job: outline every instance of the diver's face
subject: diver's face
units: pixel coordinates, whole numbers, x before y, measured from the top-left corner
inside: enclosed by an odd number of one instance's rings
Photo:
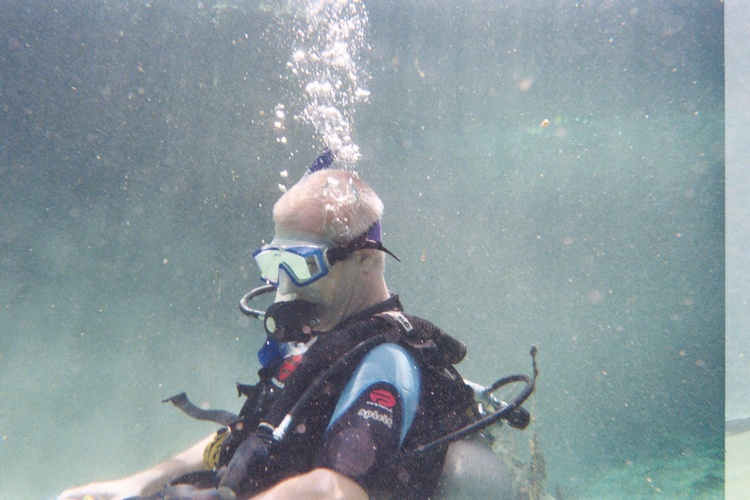
[[[325,276],[305,286],[296,286],[283,269],[279,273],[276,301],[304,300],[315,304],[319,307],[320,317],[320,326],[315,330],[324,331],[332,328],[348,315],[350,302],[358,283],[358,260],[355,255],[334,265]],[[287,242],[293,241],[297,244],[307,244],[317,246],[333,246],[318,235],[277,223],[275,236],[271,244],[283,245]]]

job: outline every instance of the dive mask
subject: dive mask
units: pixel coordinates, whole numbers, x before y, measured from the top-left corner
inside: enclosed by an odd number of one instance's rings
[[[293,284],[299,287],[307,286],[328,274],[331,268],[338,262],[345,260],[355,251],[366,249],[374,249],[386,253],[399,260],[396,256],[382,245],[380,231],[380,221],[377,221],[369,230],[358,237],[342,245],[330,247],[324,245],[304,244],[297,242],[287,245],[271,243],[262,247],[253,254],[260,271],[261,279],[270,285],[279,286],[279,273],[283,270],[289,277]]]
[[[252,255],[260,269],[261,278],[268,283],[278,287],[279,279],[279,273],[283,270],[294,284],[299,287],[308,285],[328,274],[331,266],[326,256],[327,247],[314,245],[288,246],[274,245],[264,245]]]

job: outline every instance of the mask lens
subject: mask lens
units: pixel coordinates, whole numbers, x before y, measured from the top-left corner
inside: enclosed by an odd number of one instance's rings
[[[283,269],[297,286],[303,286],[312,282],[327,274],[328,270],[323,257],[324,248],[314,247],[294,247],[290,248],[264,247],[255,253],[254,257],[259,267],[262,279],[274,285],[278,285],[279,275],[279,270]]]

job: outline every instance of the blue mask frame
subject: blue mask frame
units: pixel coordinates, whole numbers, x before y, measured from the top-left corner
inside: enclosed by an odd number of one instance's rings
[[[275,286],[279,285],[279,273],[283,270],[294,284],[299,287],[307,286],[328,274],[332,265],[328,260],[326,254],[329,249],[327,247],[310,245],[288,247],[273,245],[265,245],[252,254],[260,270],[262,280]]]

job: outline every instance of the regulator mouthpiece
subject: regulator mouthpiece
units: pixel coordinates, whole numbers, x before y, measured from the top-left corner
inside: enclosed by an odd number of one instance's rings
[[[282,343],[289,342],[305,343],[309,341],[313,333],[313,328],[321,322],[317,317],[317,306],[313,303],[301,300],[292,301],[276,302],[267,309],[264,319],[264,327],[268,336],[272,339]]]

